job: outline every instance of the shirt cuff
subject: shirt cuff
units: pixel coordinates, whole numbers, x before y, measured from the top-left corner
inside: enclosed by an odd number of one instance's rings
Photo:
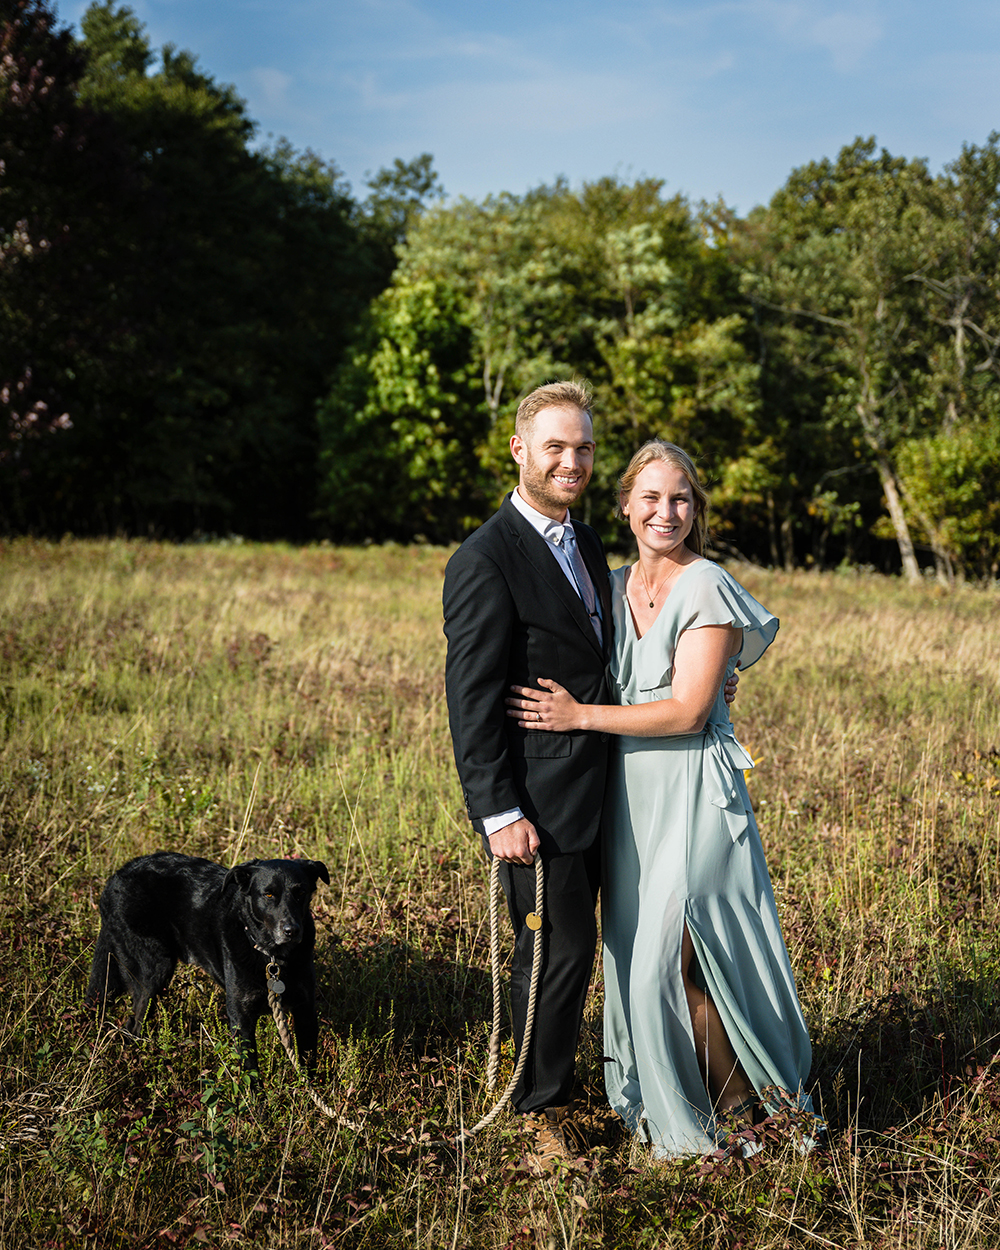
[[[523,813],[519,807],[504,812],[483,818],[483,824],[486,837],[490,836],[518,820],[523,819]]]

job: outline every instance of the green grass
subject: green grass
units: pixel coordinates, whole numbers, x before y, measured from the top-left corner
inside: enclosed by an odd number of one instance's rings
[[[535,1181],[522,1169],[515,1120],[507,1115],[460,1154],[435,1143],[492,1104],[483,1086],[489,1007],[485,872],[467,825],[451,759],[443,695],[440,587],[447,552],[431,548],[319,548],[20,541],[0,547],[0,940],[6,957],[0,1001],[0,1139],[3,1163],[0,1248],[193,1246],[290,1247],[848,1247],[994,1250],[1000,1241],[1000,605],[996,590],[912,588],[874,577],[733,571],[784,622],[774,648],[741,684],[736,731],[760,762],[750,781],[813,1045],[815,1094],[832,1129],[826,1147],[803,1159],[779,1130],[753,1166],[696,1159],[658,1167],[621,1135],[602,1104],[599,969],[581,1043],[581,1080],[599,1150],[588,1175]],[[98,923],[96,900],[107,874],[127,857],[165,847],[223,860],[299,853],[326,860],[332,881],[315,896],[322,1037],[318,1088],[339,1109],[338,1123],[320,1116],[289,1069],[269,1021],[259,1027],[268,1096],[252,1107],[237,1079],[219,994],[199,971],[182,968],[139,1044],[98,1027],[81,1002]]]

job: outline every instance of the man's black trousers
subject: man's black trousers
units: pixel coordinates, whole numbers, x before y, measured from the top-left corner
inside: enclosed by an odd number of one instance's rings
[[[544,856],[543,961],[527,1062],[512,1098],[515,1109],[523,1114],[569,1103],[573,1095],[576,1053],[595,952],[597,933],[595,909],[600,883],[600,837],[586,851]],[[516,1054],[520,1053],[527,1011],[533,959],[534,931],[525,924],[525,917],[535,910],[536,873],[534,865],[500,864],[499,875],[508,903],[516,941],[511,978],[511,998]]]

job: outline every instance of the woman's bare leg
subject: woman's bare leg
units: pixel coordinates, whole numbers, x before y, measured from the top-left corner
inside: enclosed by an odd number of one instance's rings
[[[698,1056],[713,1103],[719,1112],[729,1111],[754,1096],[755,1092],[733,1051],[717,1009],[709,996],[692,981],[690,973],[695,950],[685,924],[682,941],[681,968]]]

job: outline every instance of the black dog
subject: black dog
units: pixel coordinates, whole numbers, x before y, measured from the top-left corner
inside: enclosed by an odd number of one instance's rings
[[[294,859],[246,862],[229,869],[207,860],[163,851],[128,861],[109,878],[100,898],[101,923],[85,1002],[102,1007],[127,990],[133,1002],[132,1032],[140,1033],[150,1002],[167,987],[178,961],[199,965],[225,989],[228,1021],[241,1049],[244,1069],[256,1077],[258,1062],[255,1036],[257,1020],[269,1011],[265,970],[270,963],[279,964],[283,1006],[292,1012],[298,1054],[312,1072],[318,1035],[313,958],[316,929],[308,906],[318,878],[329,884],[328,871],[322,862]]]

